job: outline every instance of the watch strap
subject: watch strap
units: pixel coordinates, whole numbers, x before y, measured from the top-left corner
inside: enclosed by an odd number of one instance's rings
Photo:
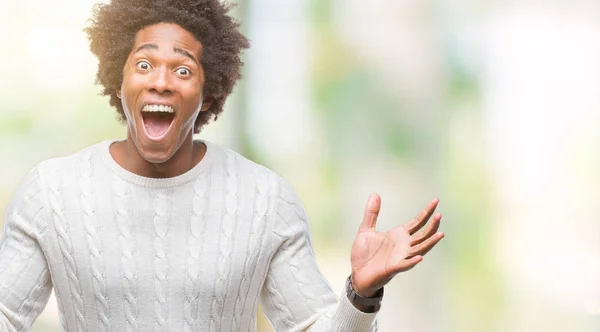
[[[346,282],[346,294],[350,301],[364,306],[371,307],[380,307],[383,296],[384,292],[382,287],[377,292],[374,297],[363,297],[356,293],[353,288],[352,283],[351,276],[349,276]]]

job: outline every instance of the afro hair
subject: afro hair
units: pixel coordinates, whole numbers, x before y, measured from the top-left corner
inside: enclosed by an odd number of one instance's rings
[[[240,25],[229,14],[233,5],[216,0],[113,0],[108,4],[98,4],[94,7],[92,17],[84,30],[88,36],[91,51],[98,59],[97,82],[104,88],[100,94],[110,96],[109,104],[117,109],[122,121],[126,121],[122,105],[117,93],[120,89],[123,79],[123,68],[134,44],[137,32],[148,26],[160,23],[174,23],[193,34],[201,42],[203,49],[201,61],[205,74],[204,96],[212,98],[213,102],[208,110],[200,113],[195,122],[194,132],[198,133],[211,119],[215,120],[222,111],[226,99],[241,76],[242,61],[241,54],[249,46],[249,42],[240,31]]]

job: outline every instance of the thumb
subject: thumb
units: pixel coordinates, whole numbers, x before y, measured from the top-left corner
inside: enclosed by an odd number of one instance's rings
[[[372,193],[369,197],[365,210],[362,223],[359,230],[374,230],[376,225],[377,218],[380,210],[381,201],[380,196],[376,193]]]

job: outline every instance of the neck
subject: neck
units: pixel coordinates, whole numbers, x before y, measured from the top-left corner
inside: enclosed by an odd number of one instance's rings
[[[169,178],[181,175],[192,169],[203,157],[206,151],[206,146],[200,142],[194,142],[191,131],[180,147],[170,159],[162,163],[153,163],[149,162],[142,157],[128,132],[127,140],[111,145],[111,153],[116,162],[122,167],[128,171],[138,175],[150,178]]]

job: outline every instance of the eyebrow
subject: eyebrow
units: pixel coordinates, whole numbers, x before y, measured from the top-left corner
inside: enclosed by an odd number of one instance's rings
[[[187,51],[183,49],[178,47],[174,47],[173,50],[174,52],[185,56],[191,59],[197,64],[198,64],[198,62],[196,58],[191,54]]]
[[[158,50],[158,48],[159,48],[157,44],[144,44],[140,46],[139,46],[134,53],[134,54],[146,49],[151,50]]]
[[[191,59],[197,64],[199,64],[196,58],[191,54],[187,51],[179,47],[174,46],[173,49],[174,52],[182,55],[187,57]],[[134,54],[140,52],[138,51],[147,50],[158,50],[159,48],[157,44],[155,44],[148,43],[140,46],[135,50]]]

